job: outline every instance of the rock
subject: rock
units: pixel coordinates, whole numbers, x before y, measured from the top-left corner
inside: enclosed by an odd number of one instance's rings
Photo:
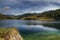
[[[23,40],[23,39],[19,33],[15,28],[0,28],[0,40]]]

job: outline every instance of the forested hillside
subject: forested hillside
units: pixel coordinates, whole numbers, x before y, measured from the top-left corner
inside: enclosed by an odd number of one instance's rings
[[[15,15],[9,16],[0,14],[0,19],[14,19],[27,20],[60,20],[60,9],[56,9],[58,10],[54,10],[46,11],[42,13],[26,13],[22,15],[14,16]]]

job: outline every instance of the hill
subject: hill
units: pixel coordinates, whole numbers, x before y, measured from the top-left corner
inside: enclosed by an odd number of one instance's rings
[[[60,9],[56,10],[46,11],[42,13],[28,13],[22,15],[24,16],[20,19],[25,20],[60,20]]]
[[[27,20],[45,20],[43,21],[48,20],[60,20],[60,9],[56,9],[58,10],[54,10],[46,11],[42,13],[26,13],[22,15],[14,16],[15,15],[9,16],[1,14],[0,15],[0,19],[14,19]]]

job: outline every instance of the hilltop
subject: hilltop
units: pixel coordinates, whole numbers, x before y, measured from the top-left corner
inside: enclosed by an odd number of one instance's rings
[[[42,13],[29,13],[23,14],[21,19],[24,20],[60,20],[60,9],[56,10],[54,10],[46,11]]]
[[[56,9],[58,10],[54,10],[46,11],[42,13],[26,13],[22,15],[14,16],[15,15],[9,16],[1,14],[0,15],[0,19],[14,19],[27,20],[60,20],[60,9]]]

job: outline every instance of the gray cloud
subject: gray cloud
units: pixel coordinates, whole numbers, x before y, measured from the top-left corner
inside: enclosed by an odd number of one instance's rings
[[[0,0],[0,8],[2,7],[4,9],[4,8],[8,8],[8,12],[6,12],[3,9],[2,12],[5,12],[5,13],[2,14],[8,14],[11,15],[12,14],[12,15],[19,15],[19,14],[28,13],[28,12],[35,12],[35,13],[38,13],[38,12],[48,11],[48,10],[55,10],[55,9],[60,9],[60,0]],[[2,6],[3,6],[3,7]],[[1,9],[0,9],[1,10]],[[1,12],[1,11],[0,12]]]

